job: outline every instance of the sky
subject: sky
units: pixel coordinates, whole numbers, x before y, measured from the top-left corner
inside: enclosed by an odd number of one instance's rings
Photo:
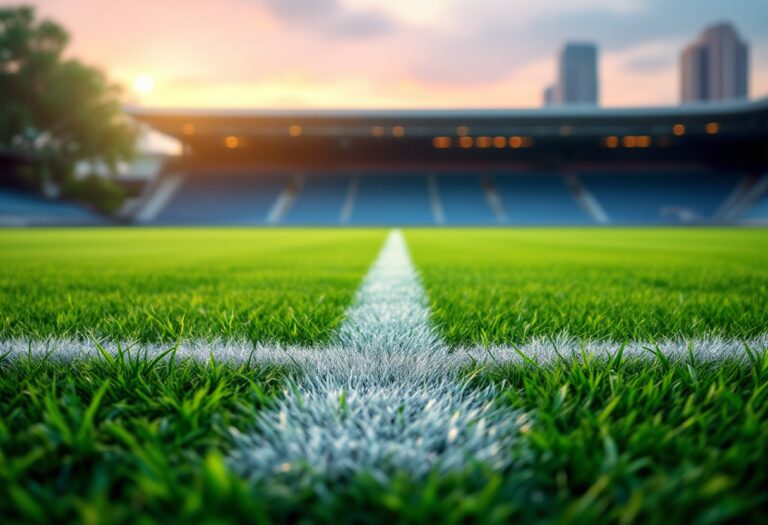
[[[768,96],[768,0],[35,0],[27,3],[36,6],[40,15],[56,20],[71,32],[70,55],[104,69],[113,80],[125,85],[131,103],[154,107],[223,108],[391,108],[478,107],[517,108],[541,106],[543,88],[555,78],[556,54],[566,41],[593,41],[600,47],[600,101],[603,106],[652,106],[677,104],[679,99],[679,52],[709,24],[730,20],[750,46],[750,97]],[[0,5],[15,5],[19,2],[0,0]]]

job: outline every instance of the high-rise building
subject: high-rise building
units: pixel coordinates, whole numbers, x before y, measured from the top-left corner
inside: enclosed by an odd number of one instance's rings
[[[561,104],[579,104],[596,105],[598,101],[597,54],[597,46],[590,43],[569,43],[563,49],[560,55],[556,93],[557,101]]]
[[[681,98],[683,102],[719,101],[737,98],[746,98],[748,94],[748,46],[740,37],[732,25],[728,23],[721,23],[705,29],[698,39],[685,48],[681,57]]]
[[[545,87],[543,94],[543,105],[546,107],[552,106],[556,104],[556,88],[554,84],[550,84]]]

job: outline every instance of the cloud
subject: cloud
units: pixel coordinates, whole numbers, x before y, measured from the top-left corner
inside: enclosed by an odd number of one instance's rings
[[[298,26],[318,32],[327,37],[358,39],[374,38],[392,33],[398,28],[398,23],[391,15],[382,10],[373,8],[352,8],[343,4],[338,0],[255,0],[257,4],[278,20],[289,26]]]
[[[657,54],[658,55],[643,56],[631,59],[624,64],[624,68],[638,72],[654,72],[666,69],[674,65],[676,62],[673,56]]]
[[[547,4],[547,9],[532,9],[520,4],[521,9],[515,9],[508,3],[487,2],[486,9],[462,10],[463,26],[460,32],[437,33],[426,42],[411,70],[414,77],[426,82],[464,86],[500,81],[529,64],[548,58],[552,60],[554,73],[554,57],[565,42],[575,40],[595,41],[598,45],[602,56],[631,49],[662,40],[672,45],[653,60],[647,57],[633,65],[638,68],[669,68],[676,60],[683,43],[695,38],[704,27],[724,19],[732,20],[746,39],[763,47],[768,43],[768,36],[763,21],[768,19],[768,2],[761,0],[693,0],[635,0],[632,6],[621,3],[614,5],[601,1],[556,0]]]

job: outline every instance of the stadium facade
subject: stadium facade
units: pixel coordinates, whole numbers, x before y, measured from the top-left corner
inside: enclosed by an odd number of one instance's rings
[[[651,109],[604,109],[566,106],[537,110],[461,110],[233,111],[130,109],[135,118],[185,143],[185,157],[170,165],[147,192],[145,202],[135,215],[136,222],[154,224],[532,224],[706,224],[761,220],[768,179],[768,100],[761,101]]]

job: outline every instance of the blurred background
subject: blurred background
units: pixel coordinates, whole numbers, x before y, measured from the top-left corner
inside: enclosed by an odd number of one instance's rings
[[[762,0],[602,0],[529,2],[515,1],[294,0],[146,1],[44,0],[23,5],[0,1],[0,224],[6,226],[61,225],[593,225],[652,224],[687,225],[768,223],[768,21],[768,4]]]

